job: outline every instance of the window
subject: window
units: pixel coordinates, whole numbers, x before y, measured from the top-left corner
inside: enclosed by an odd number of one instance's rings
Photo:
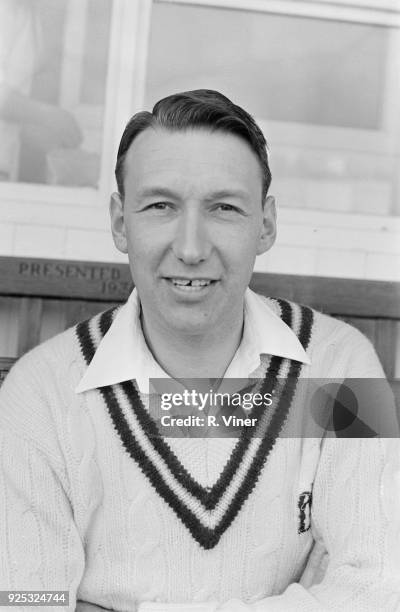
[[[4,182],[33,183],[79,187],[98,187],[100,173],[111,17],[113,1],[107,0],[0,0],[0,180]]]
[[[399,17],[389,0],[379,4],[370,0],[353,2],[321,0],[314,2],[284,0],[277,2],[226,0],[213,1],[154,0],[152,10],[145,88],[145,108],[149,108],[157,100],[175,91],[203,88],[218,89],[251,112],[262,126],[271,149],[272,188],[282,206],[366,214],[391,215],[400,213],[398,190],[399,150],[398,111],[400,99],[399,83]]]

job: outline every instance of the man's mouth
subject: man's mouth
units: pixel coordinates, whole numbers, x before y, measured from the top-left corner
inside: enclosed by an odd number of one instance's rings
[[[165,279],[170,282],[176,287],[180,289],[188,291],[199,290],[203,288],[207,287],[216,282],[216,280],[210,279],[203,279],[201,278],[193,279],[174,277]]]

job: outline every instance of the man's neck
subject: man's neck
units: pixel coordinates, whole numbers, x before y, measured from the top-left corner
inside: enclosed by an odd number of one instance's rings
[[[155,359],[169,376],[182,379],[203,378],[222,378],[234,356],[241,341],[244,323],[242,310],[234,321],[230,321],[225,327],[221,327],[209,334],[177,334],[170,330],[159,329],[157,325],[149,325],[145,316],[141,315],[141,323],[144,336],[149,349]]]

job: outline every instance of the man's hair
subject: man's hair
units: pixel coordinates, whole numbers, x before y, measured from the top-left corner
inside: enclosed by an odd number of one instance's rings
[[[129,121],[125,128],[118,150],[115,174],[120,195],[124,198],[124,164],[125,158],[131,144],[138,135],[149,127],[160,127],[173,131],[185,130],[197,128],[234,134],[248,143],[260,162],[262,173],[262,195],[263,203],[271,182],[271,174],[268,161],[267,145],[264,135],[250,114],[217,91],[204,89],[177,93],[164,98],[156,103],[151,113],[146,111],[136,113]]]

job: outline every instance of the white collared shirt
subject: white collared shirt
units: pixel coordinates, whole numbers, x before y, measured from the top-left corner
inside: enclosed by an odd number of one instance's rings
[[[118,312],[111,326],[103,338],[90,364],[76,389],[76,393],[135,379],[140,392],[149,393],[149,379],[170,378],[153,357],[144,338],[140,321],[140,301],[135,288],[125,303]],[[241,342],[225,373],[224,378],[247,378],[259,367],[262,355],[274,355],[299,361],[308,364],[312,363],[294,332],[273,312],[264,299],[247,288],[244,301],[244,329]]]

